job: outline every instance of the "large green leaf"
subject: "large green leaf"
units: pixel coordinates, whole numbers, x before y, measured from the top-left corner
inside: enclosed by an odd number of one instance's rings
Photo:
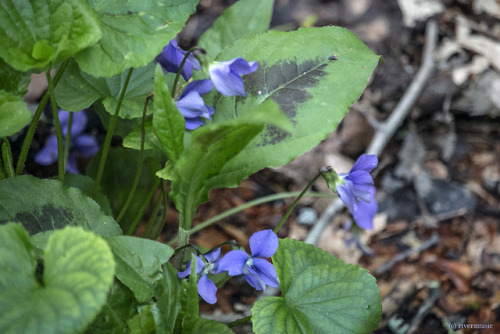
[[[261,132],[265,125],[271,123],[282,128],[290,128],[286,118],[273,101],[259,105],[255,110],[239,118],[216,124],[206,125],[194,131],[190,144],[186,148],[175,165],[175,174],[172,189],[173,198],[177,209],[184,215],[188,216],[193,214],[198,205],[208,200],[209,191],[214,188],[224,186],[210,181],[215,177],[219,177],[230,182],[236,182],[232,174],[221,174],[222,168],[247,145],[247,143]]]
[[[31,112],[27,108],[22,98],[6,91],[0,90],[0,137],[5,137],[13,135],[19,131],[31,121]]]
[[[349,106],[359,98],[379,60],[355,35],[343,28],[330,26],[319,28],[305,28],[290,32],[271,31],[238,41],[223,50],[218,56],[218,60],[227,60],[238,57],[243,57],[249,61],[259,61],[259,67],[256,72],[245,76],[246,98],[218,96],[215,105],[214,123],[238,117],[267,100],[275,101],[293,124],[293,130],[288,133],[270,126],[245,147],[243,151],[224,166],[220,175],[230,174],[240,180],[265,167],[276,167],[286,164],[298,156],[310,150],[334,130],[347,111]],[[237,186],[239,182],[231,183],[221,177],[216,177],[210,181],[220,186]]]
[[[13,68],[7,64],[4,60],[0,58],[0,79],[1,77],[0,86],[0,90],[3,90],[7,92],[10,92],[16,95],[23,96],[27,93],[27,88],[30,82],[30,78],[31,74],[28,72],[24,72],[18,71]]]
[[[173,162],[177,161],[184,148],[183,141],[185,130],[185,123],[184,118],[177,108],[167,87],[161,66],[157,65],[155,79],[155,93],[154,110],[153,125],[154,131],[160,143],[163,150],[166,154],[168,159]]]
[[[74,61],[71,61],[62,77],[60,82],[56,88],[56,97],[58,105],[63,109],[69,111],[77,112],[88,107],[93,104],[96,100],[101,99],[106,111],[111,114],[115,113],[116,108],[121,91],[127,77],[128,71],[116,75],[110,78],[97,78],[82,71]],[[134,69],[132,74],[120,109],[119,116],[123,118],[134,118],[141,117],[146,97],[154,90],[154,63],[143,67]]]
[[[31,235],[41,232],[62,228],[68,225],[80,226],[97,234],[108,236],[121,235],[121,230],[113,219],[103,213],[97,203],[85,195],[78,188],[68,188],[56,180],[40,179],[26,175],[0,180],[0,225],[10,221],[21,222]]]
[[[128,332],[125,323],[138,314],[139,305],[132,292],[118,280],[115,280],[111,288],[106,303],[106,307],[102,308],[100,313],[90,325],[86,329],[85,333],[92,334],[123,334]]]
[[[60,0],[44,1],[22,0],[6,0],[1,2],[0,9],[0,55],[9,65],[18,70],[25,71],[34,68],[44,69],[48,64],[67,59],[81,50],[94,44],[101,38],[101,32],[97,18],[93,10],[82,0]]]
[[[196,272],[197,270],[197,263],[194,252],[191,255],[191,272],[189,276],[189,281],[182,280],[182,287],[180,295],[180,309],[175,324],[174,333],[179,334],[191,334],[196,322],[199,317],[199,302],[197,286],[198,276]]]
[[[136,298],[140,303],[145,303],[150,301],[154,294],[155,285],[162,277],[162,270],[161,266],[168,261],[174,251],[171,247],[156,241],[141,238],[126,236],[119,236],[106,239],[114,254],[116,265],[116,275],[118,279],[133,291]]]
[[[102,180],[100,188],[105,195],[112,200],[111,204],[115,217],[120,213],[128,198],[139,163],[144,164],[140,176],[138,185],[133,198],[120,223],[120,225],[124,231],[128,231],[135,217],[145,202],[152,187],[154,187],[156,182],[154,174],[160,167],[160,162],[156,159],[148,159],[150,152],[145,152],[144,158],[147,162],[139,161],[139,152],[134,150],[119,148],[111,148],[108,154],[107,162],[104,168]],[[101,151],[93,157],[87,167],[87,175],[95,179],[98,171],[100,159],[102,152]]]
[[[118,74],[131,67],[141,67],[152,61],[162,50],[178,33],[183,27],[189,16],[194,12],[199,0],[136,0],[132,1],[100,0],[86,0],[96,12],[99,18],[103,35],[99,43],[77,54],[76,59],[81,68],[86,72],[95,76],[112,76]]]
[[[312,246],[296,240],[284,239],[280,243],[277,253],[272,257],[280,282],[282,297],[267,297],[255,303],[252,309],[252,320],[255,333],[326,333],[331,334],[368,333],[376,329],[381,319],[381,300],[378,287],[373,276],[369,275],[368,271],[358,266],[347,264],[337,259],[328,253]]]
[[[199,317],[197,319],[191,332],[182,332],[188,334],[223,334],[228,333],[233,334],[234,332],[226,325],[220,322]]]
[[[171,263],[167,263],[161,267],[163,267],[163,275],[156,287],[155,292],[159,313],[156,319],[157,329],[157,334],[169,334],[173,332],[177,317],[180,308],[181,282],[177,275],[178,272],[174,268]]]
[[[225,47],[242,38],[251,36],[255,34],[264,32],[269,29],[274,2],[274,0],[240,0],[224,11],[224,12],[214,23],[212,27],[206,31],[200,38],[198,45],[206,50],[212,57],[216,57],[219,52]]]
[[[70,333],[80,332],[92,321],[106,301],[108,291],[113,281],[114,273],[114,265],[113,256],[106,242],[99,237],[78,227],[70,227],[56,231],[50,237],[44,254],[43,273],[38,282],[36,261],[32,253],[28,235],[21,225],[11,223],[0,227],[0,254],[2,254],[0,264],[0,332],[5,334]]]

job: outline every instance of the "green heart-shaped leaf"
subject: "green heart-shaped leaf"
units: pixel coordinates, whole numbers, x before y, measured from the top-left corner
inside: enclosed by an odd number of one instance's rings
[[[358,266],[347,264],[337,259],[328,253],[311,245],[293,239],[283,239],[280,243],[277,253],[272,257],[280,282],[282,297],[268,297],[256,302],[252,310],[252,320],[255,333],[339,333],[343,334],[352,333],[368,333],[376,329],[381,319],[382,306],[378,287],[374,278],[364,269]]]
[[[5,334],[28,333],[73,333],[81,331],[93,320],[106,301],[108,291],[113,281],[114,273],[114,265],[113,256],[106,242],[99,237],[78,227],[68,227],[62,230],[54,231],[50,237],[44,254],[43,275],[37,280],[37,266],[28,235],[21,225],[11,223],[0,227],[0,296],[0,332]]]

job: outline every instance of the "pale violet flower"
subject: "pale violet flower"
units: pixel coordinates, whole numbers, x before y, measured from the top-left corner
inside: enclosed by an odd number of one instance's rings
[[[175,39],[173,39],[164,47],[162,52],[158,55],[157,59],[161,66],[168,72],[177,73],[184,57],[185,57],[187,51],[182,50],[178,45]],[[193,73],[193,69],[200,70],[200,65],[196,57],[190,54],[183,67],[181,73],[181,74],[186,82],[191,78]]]
[[[213,86],[211,81],[207,79],[203,80],[197,80],[192,82],[187,85],[176,103],[176,106],[183,116],[185,120],[185,127],[190,130],[196,129],[205,123],[200,118],[210,119],[210,117],[214,112],[214,108],[206,105],[202,97],[201,96],[210,92]]]
[[[97,141],[93,136],[84,133],[87,123],[87,116],[84,111],[73,113],[73,117],[71,129],[71,143],[66,168],[66,172],[75,174],[79,173],[78,169],[77,160],[78,157],[89,158],[98,152],[99,148]],[[34,157],[35,162],[41,165],[50,165],[58,160],[58,154],[57,139],[55,134],[51,134],[48,138],[44,146]],[[67,129],[70,113],[59,109],[58,113],[64,140],[67,134]]]
[[[375,188],[373,180],[370,173],[378,165],[378,158],[374,155],[368,155],[362,154],[357,160],[349,173],[343,173],[339,174],[339,179],[336,183],[336,189],[341,199],[351,212],[357,225],[362,228],[368,230],[373,229],[373,218],[377,212],[378,206],[374,197],[375,193]]]
[[[273,265],[265,259],[274,255],[278,249],[279,243],[277,235],[271,230],[265,230],[254,233],[249,240],[249,244],[251,251],[251,256],[241,250],[233,250],[229,252],[219,261],[218,271],[228,271],[229,275],[234,276],[243,274],[248,283],[257,290],[265,290],[267,286],[277,287],[279,284],[276,271]]]
[[[220,270],[218,268],[218,264],[221,251],[222,249],[218,248],[213,251],[203,255],[207,262],[204,261],[195,255],[197,264],[197,274],[201,274],[197,284],[199,294],[207,303],[214,304],[216,303],[217,299],[216,295],[217,287],[207,276],[208,274],[215,273],[220,273]],[[186,267],[184,271],[178,273],[178,278],[183,278],[189,276],[191,272],[191,260],[187,262]]]
[[[245,96],[244,85],[243,79],[240,77],[243,75],[249,74],[257,70],[258,66],[258,63],[254,61],[249,62],[242,58],[237,58],[229,61],[219,62],[214,62],[209,65],[209,76],[218,92],[226,96]]]

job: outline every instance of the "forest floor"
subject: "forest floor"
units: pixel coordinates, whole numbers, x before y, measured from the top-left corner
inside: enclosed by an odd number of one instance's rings
[[[302,190],[322,166],[330,165],[340,172],[348,171],[357,157],[368,149],[384,121],[392,114],[403,97],[423,64],[426,33],[431,20],[437,24],[438,35],[430,60],[432,64],[428,79],[416,84],[423,90],[409,106],[408,113],[379,156],[379,166],[373,173],[376,184],[379,207],[374,229],[358,236],[348,230],[352,219],[345,209],[337,213],[313,243],[347,262],[365,267],[376,277],[383,303],[383,318],[377,333],[500,333],[500,2],[493,0],[427,1],[365,0],[277,0],[271,26],[276,29],[291,30],[303,25],[337,25],[350,29],[376,53],[383,57],[362,97],[352,107],[336,131],[313,150],[286,166],[256,173],[235,189],[212,191],[210,201],[198,210],[196,218],[200,221],[261,196],[282,192]],[[229,239],[247,245],[249,236],[255,231],[276,226],[292,201],[284,200],[252,207],[221,221],[193,237],[194,242],[209,249]],[[258,296],[244,281],[235,278],[219,291],[216,307],[203,303],[200,310],[208,317],[230,321],[250,314],[250,307]],[[311,232],[316,217],[321,217],[334,200],[305,198],[280,232],[280,236],[305,240]],[[199,36],[232,1],[203,0],[181,36],[180,45],[193,45]],[[483,325],[487,329],[458,329],[458,324]],[[233,330],[243,333],[252,333],[249,326],[238,326]],[[324,184],[317,182],[313,190],[329,192]]]

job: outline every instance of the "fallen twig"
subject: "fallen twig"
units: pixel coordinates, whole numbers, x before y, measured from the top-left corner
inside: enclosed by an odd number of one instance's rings
[[[429,296],[421,306],[417,313],[413,319],[410,326],[405,334],[413,334],[419,332],[419,327],[422,321],[425,317],[430,311],[441,295],[441,291],[439,286],[439,282],[435,281],[429,284]]]
[[[435,21],[431,20],[427,22],[426,31],[426,40],[424,50],[422,63],[417,73],[403,96],[395,108],[386,121],[380,123],[372,140],[370,145],[367,150],[366,154],[380,155],[393,135],[400,126],[411,110],[421,93],[426,83],[431,76],[435,68],[434,53],[436,48],[438,37],[438,27]]]
[[[435,232],[430,238],[417,247],[412,248],[398,254],[377,268],[374,272],[375,276],[379,276],[390,270],[396,264],[415,254],[418,254],[429,248],[433,247],[435,245],[439,242],[439,235]]]
[[[420,68],[410,85],[400,101],[387,120],[379,125],[372,141],[365,154],[373,154],[379,156],[382,152],[390,139],[410,112],[412,108],[423,89],[427,81],[430,77],[435,67],[434,54],[438,39],[438,28],[435,21],[431,20],[427,22],[426,31],[426,40],[424,50],[422,63]],[[306,243],[317,244],[319,237],[324,229],[338,211],[342,210],[344,206],[339,198],[330,204],[323,213],[318,221],[311,230],[305,240]]]

